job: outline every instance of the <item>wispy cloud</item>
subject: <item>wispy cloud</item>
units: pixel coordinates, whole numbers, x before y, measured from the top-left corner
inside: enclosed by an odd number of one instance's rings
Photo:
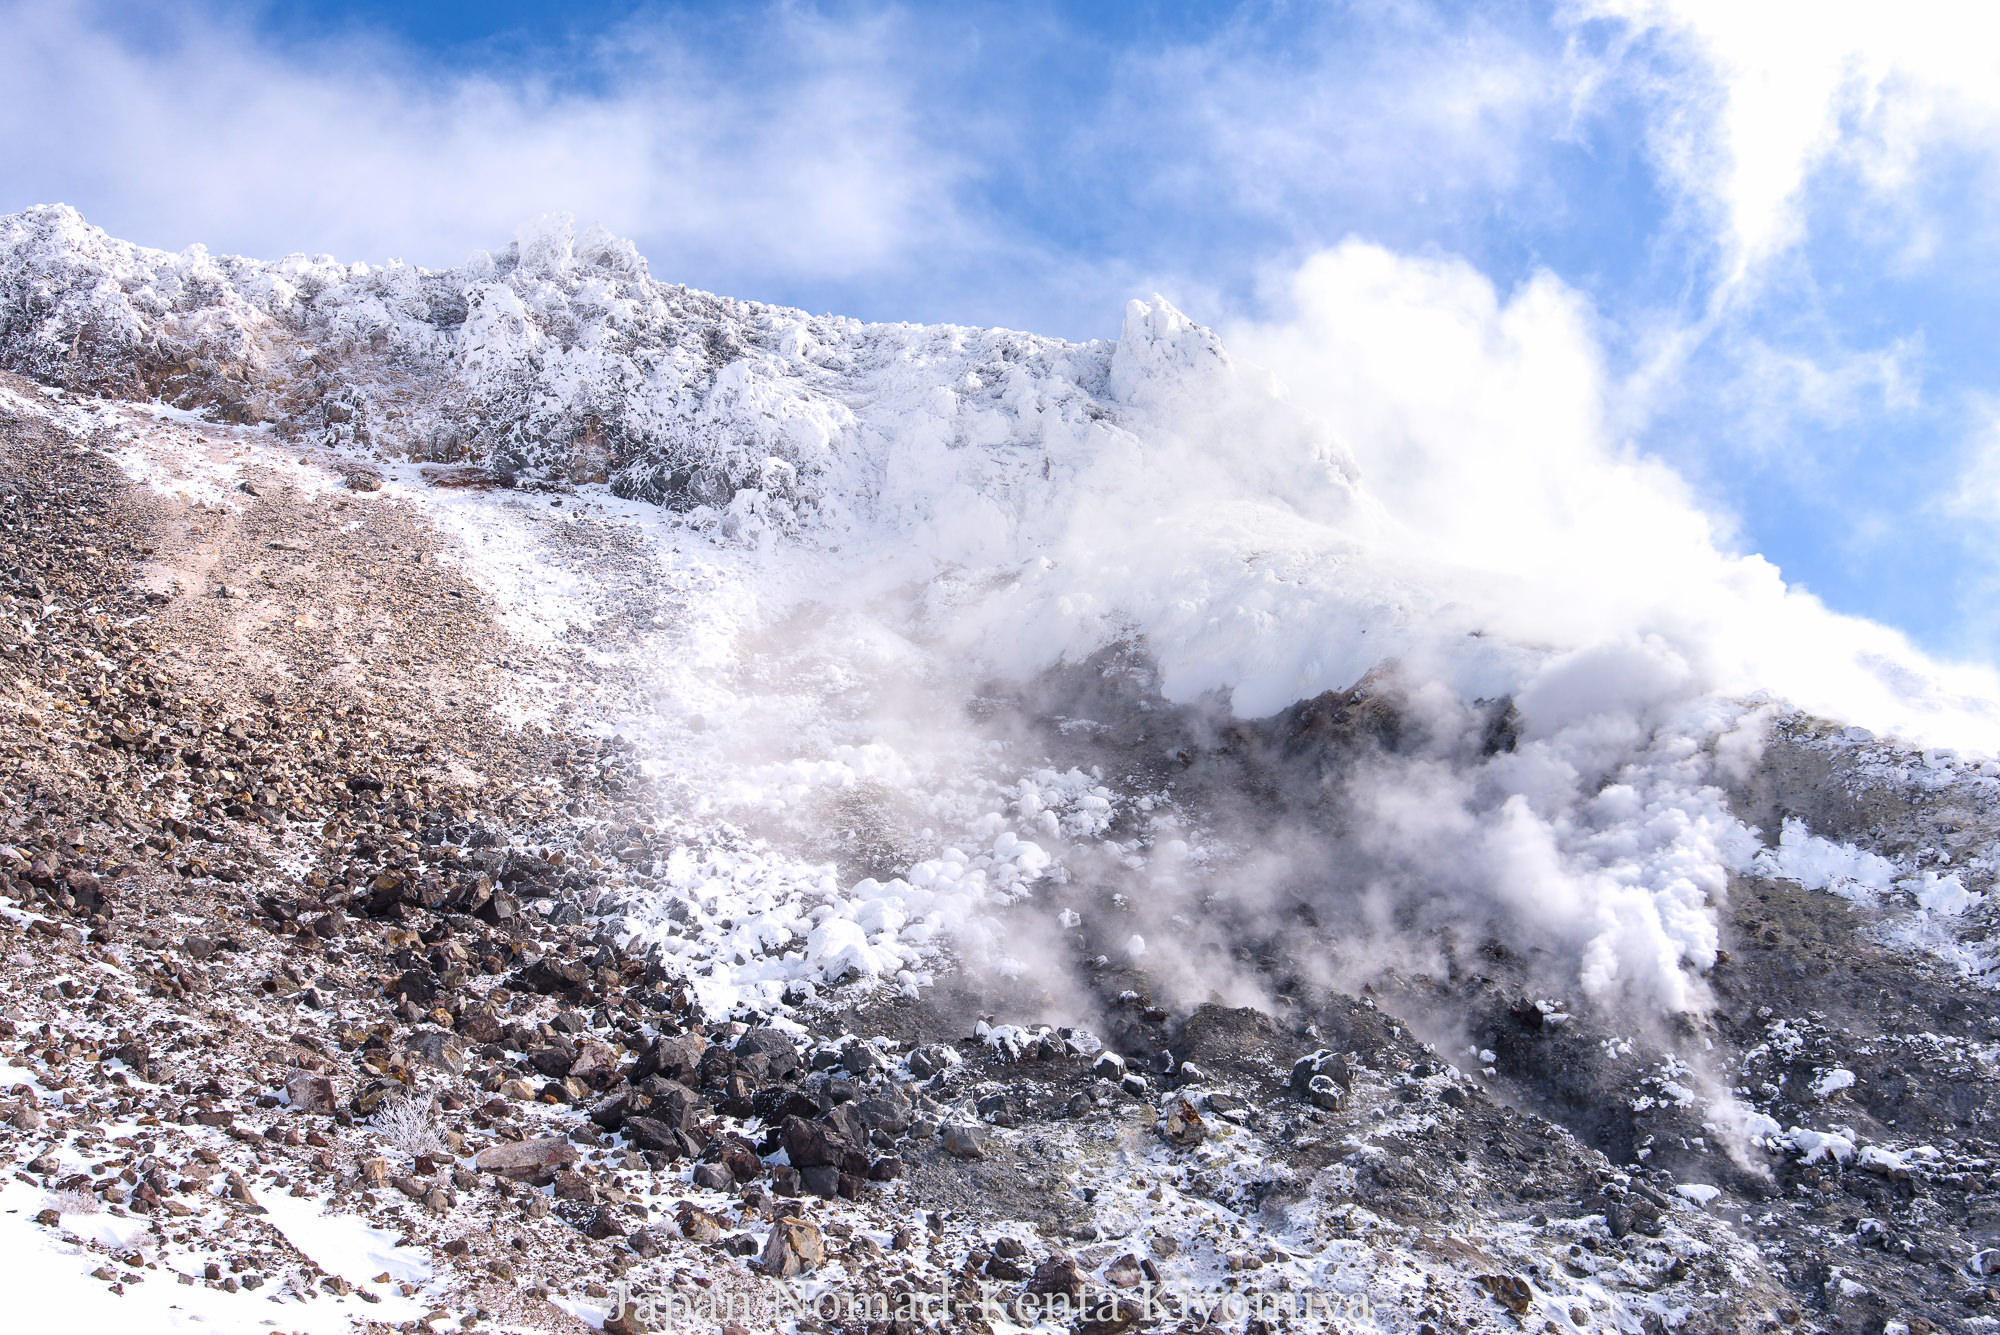
[[[892,34],[877,25],[832,27],[803,12],[773,11],[759,19],[767,79],[716,71],[659,24],[611,33],[586,53],[594,78],[553,82],[539,73],[442,75],[393,47],[359,38],[279,47],[224,12],[195,10],[136,41],[102,8],[30,0],[0,8],[0,172],[12,207],[62,194],[116,231],[171,248],[189,242],[269,254],[301,249],[444,264],[509,236],[522,220],[559,208],[641,238],[667,277],[687,271],[845,276],[907,265],[912,254],[951,244],[965,223],[953,210],[953,184],[965,167],[927,138],[889,53]]]
[[[1864,0],[1818,0],[1812,3],[1745,4],[1722,0],[1587,0],[1571,12],[1578,19],[1614,17],[1688,62],[1674,66],[1685,76],[1662,102],[1654,137],[1662,166],[1689,194],[1712,204],[1727,250],[1726,286],[1750,280],[1761,266],[1803,239],[1811,226],[1808,188],[1816,172],[1845,171],[1863,188],[1844,203],[1904,211],[1921,193],[1925,162],[1945,148],[1973,148],[1989,176],[1996,162],[1994,130],[2000,118],[2000,19],[1977,6],[1923,0],[1889,6]]]
[[[1965,442],[1953,486],[1941,496],[1933,515],[1962,535],[1967,558],[1959,569],[1959,603],[1966,611],[1960,651],[1992,661],[2000,661],[2000,399],[1990,398],[1981,404],[1981,421]]]
[[[1541,147],[1561,129],[1574,78],[1547,41],[1477,16],[1451,18],[1417,7],[1360,6],[1334,11],[1286,32],[1282,44],[1258,26],[1239,21],[1205,40],[1134,53],[1120,65],[1115,107],[1098,134],[1124,133],[1151,168],[1151,192],[1175,200],[1225,198],[1237,212],[1274,219],[1295,239],[1324,241],[1329,212],[1339,212],[1353,227],[1358,212],[1380,221],[1488,208],[1541,168]]]

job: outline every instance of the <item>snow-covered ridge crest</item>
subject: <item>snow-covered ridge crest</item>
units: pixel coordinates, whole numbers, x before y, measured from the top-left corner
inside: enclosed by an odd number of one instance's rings
[[[633,244],[594,226],[578,237],[566,216],[541,219],[496,256],[478,252],[461,267],[437,271],[294,255],[272,262],[213,256],[198,244],[176,255],[114,240],[63,205],[0,218],[0,360],[36,378],[114,396],[159,397],[334,444],[359,443],[405,458],[479,461],[502,475],[610,483],[619,495],[724,511],[742,489],[764,493],[750,509],[790,522],[811,511],[834,455],[883,475],[898,463],[883,437],[928,426],[950,444],[1034,446],[1049,416],[1084,427],[1115,418],[1120,403],[1172,411],[1226,397],[1236,371],[1215,336],[1160,302],[1135,304],[1121,343],[1078,346],[1010,331],[864,323],[724,298],[653,280]],[[951,424],[967,401],[1005,403],[1022,422],[1001,440],[987,421],[956,431]]]
[[[275,262],[211,256],[198,245],[176,255],[119,242],[57,205],[0,219],[0,296],[8,313],[0,341],[6,364],[47,380],[115,395],[161,396],[183,407],[219,408],[239,420],[269,420],[288,434],[436,461],[476,460],[501,473],[617,483],[623,494],[726,501],[728,473],[758,474],[771,456],[807,466],[846,418],[834,402],[773,402],[746,367],[724,373],[751,346],[769,342],[775,361],[802,363],[846,321],[815,322],[654,282],[633,246],[595,227],[576,239],[567,220],[544,220],[496,258],[480,253],[455,270],[429,271],[397,263],[374,267],[297,254]]]

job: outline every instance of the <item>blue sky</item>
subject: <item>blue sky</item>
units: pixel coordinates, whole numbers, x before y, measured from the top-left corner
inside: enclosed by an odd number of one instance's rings
[[[1606,452],[1651,454],[1679,472],[1737,550],[1760,552],[1834,607],[1891,623],[1943,656],[2000,660],[2000,367],[1995,348],[2000,45],[1964,5],[1733,5],[1714,0],[1578,0],[1574,3],[761,5],[211,4],[96,7],[0,2],[0,78],[16,91],[0,114],[0,209],[62,199],[117,235],[161,247],[451,263],[549,209],[635,236],[658,276],[740,296],[881,319],[1003,324],[1077,338],[1115,335],[1125,299],[1158,291],[1225,332],[1286,322],[1312,260],[1357,239],[1417,263],[1463,261],[1506,303],[1538,281],[1554,282],[1580,315]]]

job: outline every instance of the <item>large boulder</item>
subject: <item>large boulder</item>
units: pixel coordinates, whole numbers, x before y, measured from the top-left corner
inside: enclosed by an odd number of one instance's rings
[[[1027,1294],[1045,1297],[1060,1293],[1066,1295],[1073,1303],[1083,1295],[1085,1287],[1084,1275],[1075,1259],[1065,1254],[1057,1253],[1037,1265],[1025,1287]]]
[[[647,1077],[637,1085],[636,1091],[650,1100],[651,1105],[646,1111],[647,1116],[683,1131],[689,1129],[695,1121],[707,1112],[707,1105],[696,1092],[675,1081],[657,1075]]]
[[[838,1131],[832,1127],[793,1116],[786,1119],[780,1131],[782,1145],[792,1166],[801,1169],[826,1165],[839,1166],[846,1146]]]
[[[1341,1054],[1325,1049],[1321,1049],[1301,1058],[1293,1065],[1288,1081],[1291,1092],[1302,1099],[1308,1098],[1313,1080],[1324,1077],[1337,1085],[1343,1093],[1351,1090],[1352,1077],[1347,1062]]]
[[[776,1220],[758,1262],[758,1268],[767,1276],[780,1279],[792,1278],[812,1271],[822,1263],[825,1256],[823,1240],[818,1225],[803,1219],[783,1217]]]
[[[505,1142],[486,1148],[475,1158],[475,1167],[480,1171],[546,1186],[560,1173],[578,1160],[579,1152],[569,1141],[561,1137],[541,1137],[517,1142]]]
[[[750,1029],[737,1041],[733,1049],[739,1061],[755,1055],[765,1057],[765,1075],[770,1079],[782,1080],[802,1069],[802,1062],[795,1042],[781,1030],[766,1026]]]
[[[568,1075],[576,1058],[575,1048],[567,1042],[560,1040],[556,1043],[535,1048],[527,1054],[529,1062],[540,1073],[552,1079],[560,1079]]]
[[[907,1064],[912,1075],[918,1079],[927,1079],[949,1070],[961,1064],[961,1058],[955,1049],[943,1044],[930,1044],[917,1049],[908,1055]]]
[[[817,1101],[796,1088],[774,1085],[758,1090],[751,1100],[753,1114],[770,1125],[781,1125],[787,1117],[796,1116],[810,1120],[818,1116],[820,1110]]]
[[[877,1096],[857,1101],[856,1112],[860,1120],[871,1129],[880,1130],[892,1136],[901,1134],[908,1129],[914,1115],[914,1108],[910,1101],[892,1087]]]
[[[943,1128],[941,1134],[943,1147],[955,1157],[963,1159],[984,1159],[987,1153],[985,1133],[972,1125],[952,1124]]]
[[[1169,1144],[1182,1149],[1192,1148],[1202,1143],[1207,1134],[1207,1126],[1192,1102],[1186,1095],[1176,1094],[1168,1098],[1163,1108],[1158,1126],[1160,1134]]]
[[[581,989],[588,984],[589,970],[582,963],[557,959],[553,956],[543,956],[516,974],[516,982],[519,989],[544,994]]]
[[[461,1074],[465,1070],[465,1042],[455,1034],[442,1030],[426,1028],[415,1032],[408,1041],[408,1048],[427,1064],[453,1074]]]
[[[301,1112],[331,1115],[337,1110],[338,1100],[332,1081],[325,1075],[303,1070],[294,1070],[288,1076],[285,1083],[286,1094],[293,1107]]]
[[[608,1044],[596,1039],[587,1038],[578,1040],[576,1057],[569,1070],[569,1075],[595,1087],[603,1088],[615,1083],[619,1077],[620,1063],[616,1051]]]
[[[857,1177],[865,1175],[869,1166],[869,1157],[863,1147],[866,1141],[858,1143],[846,1137],[835,1127],[797,1117],[788,1117],[780,1129],[780,1139],[791,1165],[801,1170],[822,1167],[829,1167]]]
[[[656,1074],[684,1084],[697,1080],[701,1059],[708,1045],[705,1040],[696,1035],[677,1035],[657,1039],[637,1057],[626,1073],[626,1078],[636,1085],[648,1076]]]
[[[838,1134],[843,1141],[852,1146],[864,1146],[868,1144],[870,1128],[864,1119],[858,1105],[851,1101],[834,1106],[820,1119]]]
[[[693,1147],[685,1133],[678,1128],[649,1117],[629,1117],[624,1120],[621,1130],[628,1141],[639,1150],[661,1153],[673,1158],[684,1157],[691,1153]]]

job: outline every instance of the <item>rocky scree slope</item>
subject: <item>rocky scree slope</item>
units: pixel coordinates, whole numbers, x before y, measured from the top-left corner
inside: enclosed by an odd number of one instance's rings
[[[1542,1120],[1497,1103],[1368,1001],[1328,995],[1310,1019],[1208,1007],[1180,1016],[1121,992],[1115,1051],[1082,1031],[969,1022],[953,1005],[862,988],[774,1028],[708,1019],[673,971],[592,927],[607,828],[639,847],[654,797],[617,748],[562,729],[508,727],[476,691],[502,661],[534,653],[491,622],[476,590],[430,560],[438,539],[408,512],[250,467],[239,512],[189,503],[130,483],[60,395],[14,379],[0,431],[7,620],[0,928],[9,962],[0,1037],[9,1068],[0,1149],[14,1165],[8,1207],[73,1248],[53,1261],[134,1308],[200,1288],[222,1325],[251,1321],[232,1300],[330,1307],[361,1328],[576,1328],[578,1311],[625,1331],[646,1325],[645,1309],[608,1310],[614,1282],[645,1298],[714,1291],[774,1302],[773,1280],[798,1277],[839,1294],[951,1293],[954,1329],[989,1330],[986,1302],[1062,1292],[1107,1314],[1078,1328],[1105,1332],[1156,1325],[1141,1297],[1178,1283],[1199,1293],[1315,1291],[1371,1299],[1387,1329],[1476,1330],[1541,1312],[1584,1329],[1705,1308],[1719,1331],[1783,1310],[1788,1298],[1717,1222]],[[369,1267],[315,1247],[300,1218],[348,1221],[377,1241]],[[323,558],[353,582],[290,578],[290,568]],[[1178,1326],[1223,1329],[1187,1308]],[[229,440],[231,427],[173,427]]]

